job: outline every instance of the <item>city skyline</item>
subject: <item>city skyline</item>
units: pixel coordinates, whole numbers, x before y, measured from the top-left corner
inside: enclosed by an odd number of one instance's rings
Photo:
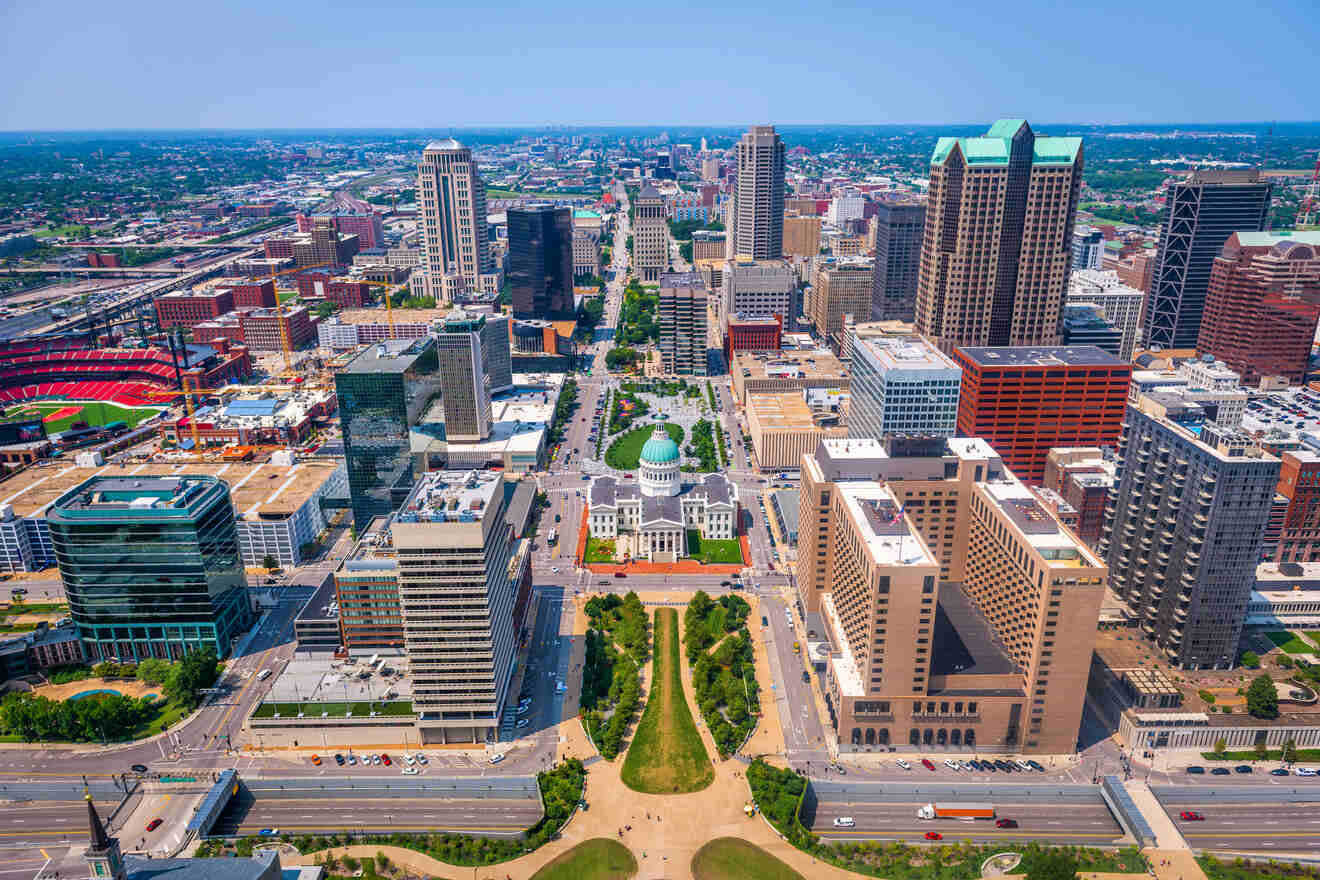
[[[1315,97],[1296,87],[1318,27],[1302,3],[1277,0],[1255,11],[1261,20],[1290,21],[1287,28],[1244,28],[1228,33],[1212,10],[1184,3],[1068,10],[1036,1],[991,15],[974,9],[883,11],[855,4],[836,8],[827,20],[806,9],[772,8],[756,20],[758,40],[730,44],[726,36],[747,26],[737,8],[702,7],[683,36],[664,46],[616,27],[610,7],[581,3],[567,15],[560,9],[464,9],[453,4],[437,9],[342,8],[337,16],[312,16],[300,2],[277,7],[240,4],[203,22],[151,3],[107,8],[85,3],[12,9],[5,47],[13,75],[0,97],[6,129],[209,128],[380,126],[410,122],[429,127],[455,121],[476,125],[652,122],[657,108],[684,106],[688,124],[723,124],[732,109],[749,123],[952,123],[1003,114],[1116,123],[1228,120],[1315,120],[1320,114]],[[446,39],[446,64],[481,68],[480,80],[439,78],[435,55],[420,50],[430,36],[452,35],[457,20],[462,39]],[[1104,35],[1119,21],[1130,32],[1179,35],[1152,54],[1149,39],[1105,40]],[[97,70],[94,89],[84,66],[69,60],[103,57],[107,44],[126,48],[124,57]],[[1036,77],[1049,70],[1069,73],[1050,94],[1040,94]],[[584,78],[573,57],[611,74]],[[866,53],[839,52],[840,31]],[[1214,81],[1195,74],[1214,57]],[[204,28],[207,51],[198,51],[197,34]],[[767,52],[766,45],[785,45],[783,53]],[[325,65],[337,56],[354,62]]]

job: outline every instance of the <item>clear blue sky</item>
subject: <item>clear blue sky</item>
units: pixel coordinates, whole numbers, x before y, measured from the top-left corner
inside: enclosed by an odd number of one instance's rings
[[[979,123],[1003,116],[1024,116],[1038,122],[1190,122],[1320,120],[1315,54],[1320,43],[1316,0],[1262,0],[1260,4],[1173,0],[942,2],[746,2],[739,5],[538,0],[473,4],[275,0],[5,2],[0,31],[5,73],[0,89],[0,129],[310,127],[443,127],[511,124]]]

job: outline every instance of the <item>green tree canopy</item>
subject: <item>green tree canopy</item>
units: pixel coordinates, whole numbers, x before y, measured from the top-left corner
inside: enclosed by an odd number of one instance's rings
[[[1247,707],[1249,714],[1256,718],[1270,719],[1278,717],[1278,697],[1272,678],[1267,674],[1263,673],[1252,681],[1246,692]]]

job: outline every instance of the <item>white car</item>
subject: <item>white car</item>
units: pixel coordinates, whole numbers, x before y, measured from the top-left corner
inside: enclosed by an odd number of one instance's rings
[[[1025,772],[1029,772],[1033,770],[1030,764],[1023,760],[1014,760],[1013,763],[1021,770]]]
[[[505,759],[505,755],[501,753],[500,754],[496,754],[490,757],[489,762],[491,764],[497,764],[501,762]]]
[[[841,828],[850,828],[856,825],[854,817],[844,817],[838,817],[833,820],[834,827]]]
[[[1309,777],[1317,775],[1317,770],[1309,767],[1297,767],[1294,772],[1298,776],[1302,776]]]
[[[943,762],[945,766],[951,769],[956,771],[960,769],[957,763],[951,759],[946,758]]]
[[[903,759],[897,759],[896,763],[901,769],[908,770],[912,769],[910,763]]]
[[[419,753],[416,757],[417,762],[422,765],[428,765],[428,760],[424,754]]]
[[[419,770],[415,767],[406,767],[401,770],[401,775],[419,775]]]

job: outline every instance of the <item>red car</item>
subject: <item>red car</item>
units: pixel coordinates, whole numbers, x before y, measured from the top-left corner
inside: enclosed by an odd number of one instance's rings
[[[1204,821],[1205,819],[1204,815],[1193,811],[1183,811],[1179,813],[1181,820],[1188,821]]]
[[[157,828],[162,824],[162,818],[155,818],[149,822],[146,827],[146,831],[149,832],[153,831]]]
[[[996,828],[1018,828],[1018,823],[1015,819],[1001,818],[996,820]]]
[[[924,834],[925,839],[930,840],[942,840],[943,838],[942,834],[938,832],[933,831],[929,831]]]
[[[382,754],[381,757],[382,763],[386,766],[391,766],[392,763],[390,757],[386,754]]]
[[[930,760],[923,758],[920,763],[927,769],[933,772],[936,768],[935,766]]]

